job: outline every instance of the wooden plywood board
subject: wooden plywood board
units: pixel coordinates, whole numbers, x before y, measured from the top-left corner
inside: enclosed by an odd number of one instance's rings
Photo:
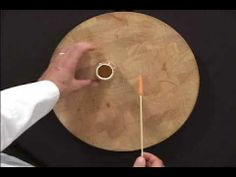
[[[143,114],[144,136],[144,147],[149,147],[163,141],[177,131],[187,119],[191,112],[195,104],[197,98],[199,87],[199,74],[197,64],[194,56],[190,48],[184,39],[171,27],[158,19],[142,14],[130,12],[116,12],[97,16],[86,21],[80,24],[67,34],[58,46],[55,53],[60,49],[76,42],[90,42],[96,44],[97,49],[91,52],[83,58],[76,74],[77,79],[92,78],[96,78],[95,73],[96,68],[99,62],[112,62],[115,66],[114,77],[108,81],[101,81],[97,87],[91,87],[83,89],[64,98],[59,100],[54,110],[61,123],[74,135],[83,141],[89,144],[103,149],[117,151],[127,151],[138,150],[140,146],[139,105],[138,86],[138,76],[141,71],[144,79]]]

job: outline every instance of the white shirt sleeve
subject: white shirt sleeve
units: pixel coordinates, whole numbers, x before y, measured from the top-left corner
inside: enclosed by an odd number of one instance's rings
[[[60,93],[58,88],[53,82],[44,80],[46,81],[41,81],[23,85],[14,87],[1,91],[1,152],[17,138],[26,130],[35,123],[41,118],[51,111],[54,106],[59,98]]]

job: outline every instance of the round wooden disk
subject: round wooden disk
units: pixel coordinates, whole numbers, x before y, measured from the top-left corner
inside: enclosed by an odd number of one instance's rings
[[[139,106],[138,83],[138,75],[142,73],[144,80],[143,113],[144,137],[144,147],[149,147],[158,143],[168,138],[180,128],[187,119],[193,109],[197,98],[199,87],[199,72],[195,58],[190,48],[183,38],[172,28],[163,22],[150,16],[138,13],[128,12],[115,12],[97,16],[86,21],[80,24],[67,34],[58,46],[54,53],[55,55],[62,48],[77,42],[89,42],[95,44],[97,48],[82,58],[76,74],[77,79],[92,79],[96,78],[95,71],[99,63],[104,62],[111,62],[115,68],[113,79],[106,81],[100,81],[99,85],[95,87],[86,87],[59,100],[54,110],[61,123],[75,136],[81,140],[93,146],[107,150],[118,151],[130,151],[140,149],[140,127]]]

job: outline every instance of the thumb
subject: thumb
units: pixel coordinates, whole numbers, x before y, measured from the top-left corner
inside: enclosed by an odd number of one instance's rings
[[[79,89],[90,85],[94,82],[93,81],[89,79],[85,79],[87,80],[74,80],[74,85],[75,89]]]
[[[145,159],[141,156],[139,157],[138,157],[134,163],[133,167],[146,167],[146,163]]]

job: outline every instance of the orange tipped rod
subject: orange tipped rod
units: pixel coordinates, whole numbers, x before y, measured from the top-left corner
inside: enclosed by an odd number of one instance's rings
[[[142,108],[143,110],[142,106],[143,108],[142,103],[143,105],[142,100],[142,99],[144,91],[143,78],[143,77],[140,73],[139,78],[139,92],[140,108],[140,142],[141,156],[143,156],[143,113]]]
[[[143,80],[143,76],[141,75],[139,75],[139,95],[143,95],[144,93],[144,89]]]

